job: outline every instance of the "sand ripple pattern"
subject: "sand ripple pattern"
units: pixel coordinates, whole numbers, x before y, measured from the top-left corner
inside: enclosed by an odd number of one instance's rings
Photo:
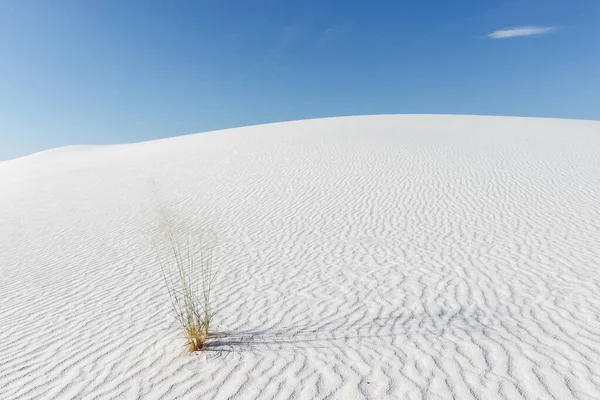
[[[289,399],[600,399],[600,122],[535,119],[453,116],[375,116],[316,120],[259,126],[129,145],[57,149],[0,164],[0,399]],[[159,233],[148,182],[158,185],[183,231],[208,232],[218,238],[218,334],[204,354],[186,355],[171,313],[152,245]]]

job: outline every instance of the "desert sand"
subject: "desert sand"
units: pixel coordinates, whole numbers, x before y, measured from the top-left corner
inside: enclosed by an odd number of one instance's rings
[[[240,128],[125,145],[65,147],[0,163],[0,399],[475,399],[600,399],[600,122],[498,117],[423,115],[386,115],[298,121]],[[161,238],[153,187],[159,192],[181,234],[208,236],[215,242],[215,334],[204,351],[190,354],[172,313],[154,246]]]

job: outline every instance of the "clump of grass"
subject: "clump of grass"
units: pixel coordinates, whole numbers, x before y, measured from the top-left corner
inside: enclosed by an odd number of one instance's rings
[[[213,270],[213,248],[205,246],[199,238],[200,251],[194,255],[189,237],[184,243],[185,247],[181,247],[181,242],[176,235],[168,218],[164,218],[163,227],[170,256],[165,260],[157,246],[157,252],[162,273],[171,304],[175,317],[184,333],[190,352],[202,350],[205,346],[211,335],[212,324],[215,313],[212,307],[212,299],[213,285],[216,275]]]

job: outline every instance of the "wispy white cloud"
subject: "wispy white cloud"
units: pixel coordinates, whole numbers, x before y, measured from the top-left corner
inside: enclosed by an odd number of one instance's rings
[[[346,35],[350,28],[351,24],[346,22],[344,25],[338,25],[329,27],[325,29],[319,39],[317,44],[317,48],[322,48],[330,45],[337,40],[342,39]]]
[[[489,38],[496,39],[500,39],[516,37],[528,36],[548,34],[558,29],[555,27],[550,27],[528,26],[521,26],[523,27],[507,28],[498,30],[487,35]]]

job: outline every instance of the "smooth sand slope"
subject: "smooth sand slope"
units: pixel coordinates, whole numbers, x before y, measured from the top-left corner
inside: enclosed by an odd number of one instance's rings
[[[63,148],[0,163],[0,399],[88,398],[272,399],[600,399],[600,122],[539,119],[425,115],[421,116],[374,116],[302,121],[229,130],[129,145]],[[220,333],[204,353],[189,355],[172,315],[153,245],[160,236],[152,187],[156,187],[181,233],[208,235],[219,242],[216,258],[220,267],[216,282],[217,328]]]

